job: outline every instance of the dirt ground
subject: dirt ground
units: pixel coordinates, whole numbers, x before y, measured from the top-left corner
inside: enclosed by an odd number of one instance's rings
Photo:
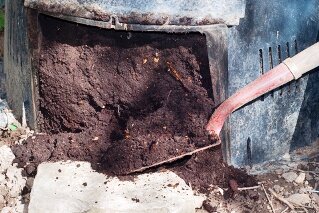
[[[319,212],[319,197],[318,193],[319,185],[319,157],[313,156],[308,161],[288,162],[266,174],[254,175],[248,176],[243,173],[242,178],[246,178],[252,182],[248,185],[249,181],[236,177],[236,173],[224,173],[220,176],[212,170],[201,168],[211,166],[212,155],[220,155],[220,149],[216,149],[201,153],[165,168],[160,168],[161,170],[166,169],[172,170],[185,180],[188,185],[192,186],[197,193],[204,194],[207,198],[201,209],[196,210],[197,213],[216,212],[225,213],[240,212],[293,212],[286,203],[293,207],[296,212]],[[30,131],[22,129],[12,132],[1,132],[0,142],[1,146],[21,143],[27,136],[32,138]],[[20,202],[28,204],[32,187],[33,179],[32,175],[27,175],[26,185],[20,193],[21,197],[11,198],[4,203],[4,206],[9,206],[16,202]],[[220,166],[213,169],[225,170],[226,165],[220,162],[216,163]],[[6,180],[1,180],[0,185],[7,185]],[[302,203],[293,203],[296,199]],[[28,171],[28,167],[24,167],[24,171]],[[7,187],[2,190],[10,191]],[[2,173],[6,175],[7,170]]]

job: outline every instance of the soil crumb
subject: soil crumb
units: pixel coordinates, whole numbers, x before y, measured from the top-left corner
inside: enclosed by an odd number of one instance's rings
[[[71,160],[89,161],[96,170],[111,174],[120,174],[176,156],[213,143],[204,128],[213,110],[212,88],[207,53],[205,36],[200,34],[175,34],[115,31],[80,25],[41,15],[39,19],[42,31],[41,48],[39,56],[39,128],[44,133],[28,139],[21,145],[12,146],[16,157],[16,162],[22,167],[28,167],[26,175],[35,175],[36,166],[44,161]],[[211,184],[228,184],[227,178],[233,178],[239,175],[245,177],[244,173],[223,165],[220,149],[200,152],[184,163],[173,168],[179,175],[196,187],[204,188]]]

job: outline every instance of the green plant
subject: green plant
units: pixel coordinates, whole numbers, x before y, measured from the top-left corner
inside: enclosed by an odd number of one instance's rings
[[[0,31],[3,31],[4,30],[5,20],[5,14],[3,10],[0,10]]]

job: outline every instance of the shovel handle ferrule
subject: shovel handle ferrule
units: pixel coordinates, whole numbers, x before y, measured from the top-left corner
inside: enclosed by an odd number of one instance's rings
[[[293,75],[295,80],[299,78],[305,73],[319,66],[319,42],[317,42],[317,43],[313,45],[301,52],[294,56],[290,58],[288,58],[284,61],[283,62],[289,69]]]

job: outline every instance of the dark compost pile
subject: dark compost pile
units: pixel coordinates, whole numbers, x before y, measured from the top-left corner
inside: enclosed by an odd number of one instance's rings
[[[212,88],[210,77],[205,36],[198,34],[177,34],[126,32],[107,30],[66,22],[45,16],[40,16],[42,34],[41,49],[39,59],[39,109],[40,115],[39,128],[46,134],[39,134],[32,138],[27,139],[23,145],[17,145],[13,147],[17,162],[24,167],[27,175],[34,175],[38,164],[45,161],[70,160],[90,161],[95,169],[111,174],[120,174],[176,156],[213,143],[204,128],[207,121],[213,111]],[[211,184],[227,185],[229,178],[242,178],[239,182],[245,183],[247,177],[244,173],[228,167],[223,164],[220,150],[215,148],[195,155],[188,159],[182,160],[171,168],[195,187],[204,188]]]

